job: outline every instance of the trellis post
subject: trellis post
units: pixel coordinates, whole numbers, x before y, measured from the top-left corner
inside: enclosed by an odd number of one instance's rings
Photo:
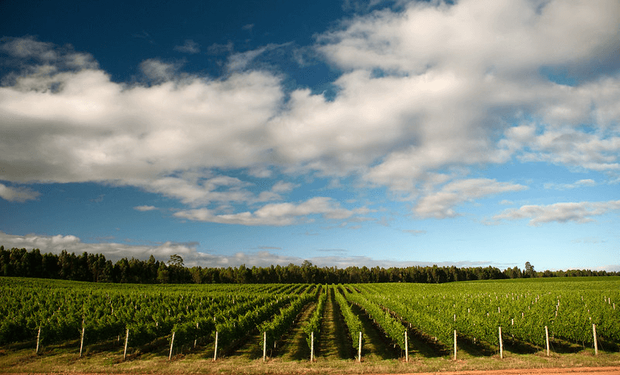
[[[36,354],[39,354],[40,342],[41,326],[40,326],[38,330],[37,339],[36,350]]]
[[[129,331],[129,328],[127,328],[126,333],[125,343],[124,348],[124,353],[123,358],[125,361],[126,357],[128,344]]]
[[[80,350],[79,356],[82,357],[83,350],[84,336],[85,332],[85,328],[84,324],[83,324],[81,332]]]
[[[358,362],[361,362],[362,348],[362,333],[360,330],[359,334],[359,338],[358,353]]]
[[[547,356],[550,356],[550,350],[549,337],[548,326],[545,326],[546,344]]]
[[[175,337],[175,333],[177,332],[173,332],[172,335],[170,349],[169,355],[169,359],[170,361],[172,356],[173,350],[173,346]]]
[[[216,332],[215,341],[214,356],[213,360],[216,361],[217,359],[218,341],[219,332],[217,330]]]
[[[454,344],[453,342],[454,348],[454,359],[456,362],[457,358],[457,332],[458,331],[454,330]]]
[[[592,325],[593,329],[593,335],[594,343],[595,355],[598,355],[597,335],[596,334],[596,325],[594,324]]]
[[[499,342],[500,354],[500,358],[503,359],[503,345],[502,334],[502,330],[500,326],[499,329]]]
[[[406,329],[404,333],[405,337],[405,356],[406,362],[409,362],[409,357],[408,352],[409,354],[408,345],[408,334]]]

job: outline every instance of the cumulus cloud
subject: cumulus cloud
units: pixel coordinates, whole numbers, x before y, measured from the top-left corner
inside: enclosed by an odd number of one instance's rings
[[[9,187],[5,185],[0,183],[0,197],[8,201],[13,202],[24,202],[30,200],[34,200],[41,194],[37,192],[25,187]]]
[[[454,181],[443,186],[439,191],[426,195],[420,199],[414,209],[414,211],[418,216],[426,218],[430,217],[439,219],[449,217],[453,217],[459,215],[454,211],[454,207],[462,203],[476,199],[501,193],[519,191],[527,188],[523,185],[500,182],[490,179],[482,179],[470,179]]]
[[[606,202],[565,202],[548,205],[524,205],[517,209],[508,209],[492,218],[497,221],[529,219],[529,225],[536,226],[545,223],[555,222],[564,223],[568,222],[585,223],[594,221],[593,216],[600,216],[612,211],[620,210],[620,201],[608,201]]]
[[[203,208],[180,211],[174,214],[177,217],[198,221],[230,224],[253,225],[265,225],[282,226],[295,224],[301,220],[310,220],[311,215],[320,215],[324,218],[329,219],[348,219],[357,215],[361,215],[371,212],[366,208],[358,208],[351,210],[343,209],[338,203],[327,197],[315,197],[298,204],[288,203],[280,203],[268,204],[253,212],[244,212],[233,214],[216,214],[211,209]]]
[[[29,75],[17,77],[14,85],[0,87],[0,113],[5,121],[1,123],[3,136],[0,141],[3,152],[0,162],[1,180],[28,182],[37,181],[61,182],[112,181],[133,185],[148,184],[170,175],[175,171],[224,167],[248,167],[266,158],[266,152],[271,145],[261,137],[265,125],[281,102],[282,92],[277,78],[267,73],[253,72],[232,75],[225,80],[215,81],[197,78],[176,82],[168,81],[146,87],[138,85],[130,86],[113,82],[105,72],[97,69],[81,69],[76,71],[52,73],[44,77]],[[171,65],[148,59],[142,66],[152,78],[165,80],[174,74]]]
[[[150,79],[157,82],[161,82],[168,81],[174,78],[177,67],[173,64],[165,63],[160,61],[156,59],[150,59],[143,61],[140,65],[140,69],[145,76]]]
[[[184,74],[181,66],[156,59],[145,60],[139,67],[150,84],[113,82],[88,53],[76,52],[69,46],[60,47],[31,38],[2,38],[0,52],[16,71],[4,77],[0,89],[0,150],[0,180],[16,183],[49,182],[97,182],[136,187],[175,198],[195,209],[177,212],[180,218],[254,225],[260,222],[282,225],[296,221],[299,204],[290,203],[289,214],[257,216],[266,206],[254,211],[241,205],[284,199],[289,190],[284,185],[253,194],[243,181],[209,181],[232,170],[263,178],[282,173],[338,178],[350,177],[371,187],[386,187],[396,196],[411,200],[419,217],[454,217],[456,204],[518,189],[517,185],[478,181],[480,193],[472,192],[461,179],[474,167],[517,160],[523,162],[538,161],[614,174],[620,173],[620,77],[611,62],[620,47],[620,4],[616,1],[461,1],[451,4],[440,2],[414,2],[357,15],[317,38],[315,49],[342,75],[333,83],[336,94],[333,98],[306,88],[289,89],[278,74],[252,68],[256,59],[283,46],[271,45],[229,56],[227,75],[216,79]],[[573,87],[555,82],[543,73],[544,69],[564,69],[582,76]],[[240,208],[227,216],[213,207],[237,202]],[[211,52],[232,53],[232,44],[210,48]],[[595,72],[587,71],[592,62],[599,64]],[[196,46],[185,41],[185,52]]]

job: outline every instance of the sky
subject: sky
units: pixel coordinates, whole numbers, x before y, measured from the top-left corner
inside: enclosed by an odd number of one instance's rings
[[[0,0],[0,245],[51,252],[100,253],[114,261],[124,257],[169,259],[171,254],[182,255],[186,266],[220,267],[300,264],[306,259],[319,266],[409,266],[413,265],[521,267],[528,261],[538,270],[582,268],[620,272],[620,1],[495,0],[427,1],[338,0],[122,1],[68,1]]]

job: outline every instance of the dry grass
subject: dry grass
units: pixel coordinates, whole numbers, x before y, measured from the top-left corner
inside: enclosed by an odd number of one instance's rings
[[[374,374],[480,370],[522,369],[529,368],[556,368],[620,366],[620,353],[603,352],[594,357],[592,350],[583,350],[577,353],[557,354],[547,357],[542,352],[534,354],[518,354],[508,353],[504,359],[495,356],[467,357],[454,361],[449,357],[417,358],[406,363],[401,359],[377,360],[366,359],[361,364],[352,359],[328,359],[320,357],[313,363],[306,361],[285,361],[280,358],[270,359],[265,363],[260,359],[248,359],[242,356],[232,356],[212,362],[212,351],[195,352],[176,356],[169,362],[167,356],[156,353],[148,353],[133,356],[123,362],[122,351],[90,353],[80,359],[75,349],[68,347],[48,348],[42,355],[35,355],[32,349],[0,349],[0,373],[89,373],[158,374],[343,374]]]

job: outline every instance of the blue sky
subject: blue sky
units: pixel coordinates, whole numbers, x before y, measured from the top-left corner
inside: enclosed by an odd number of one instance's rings
[[[521,267],[529,260],[538,270],[577,268],[620,270],[620,21],[620,3],[613,1],[377,1],[130,1],[19,1],[0,1],[0,244],[49,251],[99,252],[114,260],[125,257],[168,259],[171,254],[183,255],[186,265],[217,266],[288,264],[308,260],[320,266],[378,266],[437,265]]]

